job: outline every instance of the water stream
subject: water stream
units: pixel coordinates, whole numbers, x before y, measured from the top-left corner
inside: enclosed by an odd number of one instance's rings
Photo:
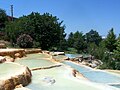
[[[83,76],[84,76],[88,79],[93,82],[99,83],[106,84],[120,88],[120,76],[116,74],[116,75],[111,73],[100,70],[96,70],[92,69],[82,66],[75,64],[71,62],[64,61],[63,63],[70,66],[75,69],[79,71],[79,72],[83,74]],[[76,54],[78,55],[68,54],[66,55],[71,57],[69,58],[74,58],[75,57],[80,55]]]
[[[71,69],[67,69],[69,68],[67,67],[63,65],[64,66],[52,68],[51,69],[47,69],[32,71],[32,82],[27,86],[26,87],[32,90],[81,90],[79,89],[86,90],[106,90],[104,89],[111,90],[118,90],[118,89],[104,85],[90,82],[89,81],[79,80],[72,76]],[[32,55],[28,55],[28,56],[23,58],[19,60],[16,60],[16,64],[17,63],[28,66],[31,70],[31,68],[42,67],[50,66],[56,64],[52,62],[47,59],[50,58],[50,57],[44,54],[30,54]],[[81,70],[80,71],[85,73],[85,71],[87,72],[91,72],[91,70],[87,68],[81,68]],[[77,69],[78,69],[78,67],[76,68],[76,66],[74,65],[75,66],[74,68]],[[68,66],[68,63],[64,63],[67,64]],[[59,58],[58,56],[57,58]],[[70,66],[72,66],[71,64]],[[63,56],[62,57],[63,59]]]

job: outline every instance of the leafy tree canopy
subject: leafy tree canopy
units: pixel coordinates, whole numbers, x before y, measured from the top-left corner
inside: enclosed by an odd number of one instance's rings
[[[94,44],[99,45],[99,43],[100,43],[102,39],[98,32],[93,30],[92,28],[92,30],[87,33],[86,32],[85,38],[87,43],[96,43]]]
[[[116,49],[116,43],[115,45],[116,41],[116,35],[114,33],[113,27],[108,33],[107,37],[105,41],[105,45],[107,49],[111,52],[113,52],[114,49]]]
[[[7,15],[5,11],[6,10],[0,9],[0,23],[5,23],[3,22],[7,21]]]
[[[116,43],[115,42],[116,46],[116,50],[114,50],[114,56],[115,60],[119,61],[120,63],[120,36],[119,36]]]
[[[39,46],[38,43],[36,44],[43,49],[47,49],[54,46],[59,44],[61,38],[65,37],[66,34],[64,32],[65,27],[66,26],[62,25],[63,21],[59,21],[59,18],[55,17],[57,16],[52,16],[52,15],[48,13],[44,13],[43,15],[39,15],[41,14],[39,13],[32,12],[30,15],[24,16],[19,18],[13,22],[8,23],[5,30],[6,30],[7,36],[10,37],[11,41],[14,43],[16,43],[16,37],[17,39],[19,35],[24,34],[30,35],[33,38],[34,42],[38,42],[39,42]]]
[[[83,51],[84,51],[84,50],[86,47],[86,42],[83,40],[85,39],[83,33],[78,31],[74,33],[71,32],[69,35],[68,40],[68,46],[70,47],[74,47],[77,51],[77,53],[79,53]]]
[[[69,47],[73,47],[74,41],[74,34],[71,32],[68,37],[67,42]]]

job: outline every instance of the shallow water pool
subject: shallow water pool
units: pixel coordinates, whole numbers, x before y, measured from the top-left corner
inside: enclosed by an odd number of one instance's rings
[[[44,54],[30,54],[32,55],[28,55],[28,56],[23,58],[19,60],[16,60],[15,62],[29,67],[30,68],[42,67],[51,66],[49,65],[54,65],[54,63],[50,61],[46,58],[50,57]]]
[[[64,55],[70,58],[75,58],[80,56],[83,55],[84,58],[88,57],[90,55],[85,54],[66,54]]]
[[[24,68],[19,65],[12,63],[2,63],[4,64],[0,64],[0,78],[11,76],[14,74],[15,74],[16,71],[16,73],[22,70]]]
[[[87,82],[83,83],[82,81],[80,82],[73,77],[68,76],[70,75],[69,70],[67,70],[67,68],[62,67],[58,67],[56,68],[55,68],[43,70],[32,71],[33,76],[32,79],[32,83],[27,86],[27,88],[34,90],[103,90],[106,88],[102,88],[93,84],[86,84],[90,82]],[[51,78],[55,80],[55,83],[51,84],[49,82],[45,82],[44,79],[45,78]],[[110,90],[112,89],[107,89]]]
[[[47,69],[32,71],[32,82],[27,86],[26,87],[32,90],[106,90],[104,89],[109,90],[117,90],[115,89],[111,89],[111,87],[106,87],[103,85],[95,84],[87,81],[79,80],[72,76],[71,69],[67,69],[69,68],[67,67],[63,65],[64,66],[52,68],[51,69]],[[38,54],[32,54],[27,57],[20,59],[22,60],[18,60],[15,62],[28,66],[29,68],[42,67],[49,66],[54,64],[54,63],[48,60],[45,59],[47,59],[47,55],[45,58],[43,55],[41,56]],[[54,79],[54,83],[51,83],[51,79],[53,81]],[[84,71],[84,67],[82,70]],[[47,78],[47,82],[46,80]]]
[[[120,83],[120,76],[111,74],[110,73],[101,71],[93,70],[92,69],[83,67],[84,66],[77,65],[71,62],[63,62],[63,63],[68,65],[72,67],[73,68],[74,68],[79,71],[79,72],[83,74],[83,76],[84,76],[91,81],[99,83],[108,84],[113,84],[111,83],[116,84]]]
[[[31,68],[44,67],[52,65],[53,65],[55,64],[50,61],[45,59],[34,59],[30,60],[18,60],[14,62],[27,66],[31,69]]]
[[[64,55],[70,58],[73,58],[78,57],[81,55],[79,54],[66,54]]]

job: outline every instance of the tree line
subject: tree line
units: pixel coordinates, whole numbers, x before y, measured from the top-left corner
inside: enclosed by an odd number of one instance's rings
[[[58,51],[64,51],[68,53],[81,53],[90,54],[94,56],[96,57],[94,58],[100,59],[103,63],[100,67],[100,68],[119,69],[120,69],[120,34],[117,38],[114,32],[114,29],[109,30],[107,37],[103,39],[96,30],[91,29],[88,33],[84,34],[82,32],[76,31],[75,33],[71,32],[68,36],[67,40],[66,38],[65,27],[62,20],[61,22],[58,17],[48,13],[41,14],[37,12],[32,12],[31,14],[24,16],[20,17],[13,21],[9,21],[6,14],[5,10],[1,9],[0,10],[0,39],[3,39],[8,41],[11,42],[11,43],[13,47],[28,48],[39,48],[47,50]]]
[[[64,39],[66,35],[64,31],[65,27],[65,24],[64,26],[63,21],[60,21],[57,17],[52,15],[52,14],[47,13],[41,14],[37,12],[32,12],[32,13],[26,16],[24,16],[20,17],[13,21],[9,21],[1,22],[5,25],[4,30],[1,26],[1,29],[0,29],[3,34],[4,32],[3,39],[4,39],[11,42],[12,44],[12,46],[18,46],[22,48],[27,48],[38,47],[43,49],[47,49],[47,50],[55,46],[57,46],[58,47],[60,43],[60,40],[64,40]],[[1,11],[3,11],[4,10],[0,10]],[[2,16],[1,18],[3,18]],[[7,15],[6,16],[7,18]]]
[[[95,58],[99,59],[104,63],[98,68],[105,69],[120,69],[120,34],[117,38],[114,32],[114,30],[115,29],[111,28],[108,33],[106,38],[102,38],[97,31],[92,29],[93,30],[91,30],[87,33],[85,35],[81,32],[78,31],[74,33],[71,32],[69,35],[68,40],[67,38],[68,48],[75,48],[73,49],[69,49],[67,50],[71,52],[71,50],[76,52],[73,53],[81,53],[90,54],[94,56]],[[77,50],[74,50],[75,49]]]

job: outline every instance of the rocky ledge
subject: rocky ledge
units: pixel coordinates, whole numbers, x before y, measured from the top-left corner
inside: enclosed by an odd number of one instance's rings
[[[51,52],[49,53],[53,56],[61,55],[65,55],[65,52]]]
[[[42,50],[40,49],[25,49],[25,53],[28,54],[38,53],[42,53]]]
[[[14,62],[15,59],[24,57],[25,55],[26,57],[26,54],[38,53],[42,53],[42,50],[40,49],[0,49],[0,63],[2,63],[6,61],[7,62]]]
[[[2,69],[4,70],[1,69],[0,82],[0,90],[13,90],[16,86],[21,84],[22,86],[26,86],[27,85],[31,82],[31,78],[32,76],[31,72],[28,67],[20,65],[15,63],[9,62],[10,63],[6,62],[8,63],[4,63],[0,65],[0,68],[4,68]],[[5,72],[7,72],[8,70],[8,72],[9,73],[4,75]],[[19,67],[17,69],[13,67]],[[9,67],[10,66],[12,67]],[[4,69],[5,67],[5,70]]]
[[[1,56],[0,57],[0,63],[4,63],[6,60],[6,58]]]
[[[20,58],[24,56],[25,56],[25,50],[23,49],[1,49],[0,52],[0,56],[9,56],[14,59],[18,57]]]
[[[88,55],[90,56],[84,57],[82,56],[84,55],[81,55],[78,57],[66,59],[73,62],[80,63],[87,66],[94,68],[95,68],[102,64],[101,60],[95,59],[94,56]]]
[[[55,65],[44,67],[40,67],[31,69],[31,71],[39,70],[44,69],[49,69],[62,66],[60,63],[59,65]]]

